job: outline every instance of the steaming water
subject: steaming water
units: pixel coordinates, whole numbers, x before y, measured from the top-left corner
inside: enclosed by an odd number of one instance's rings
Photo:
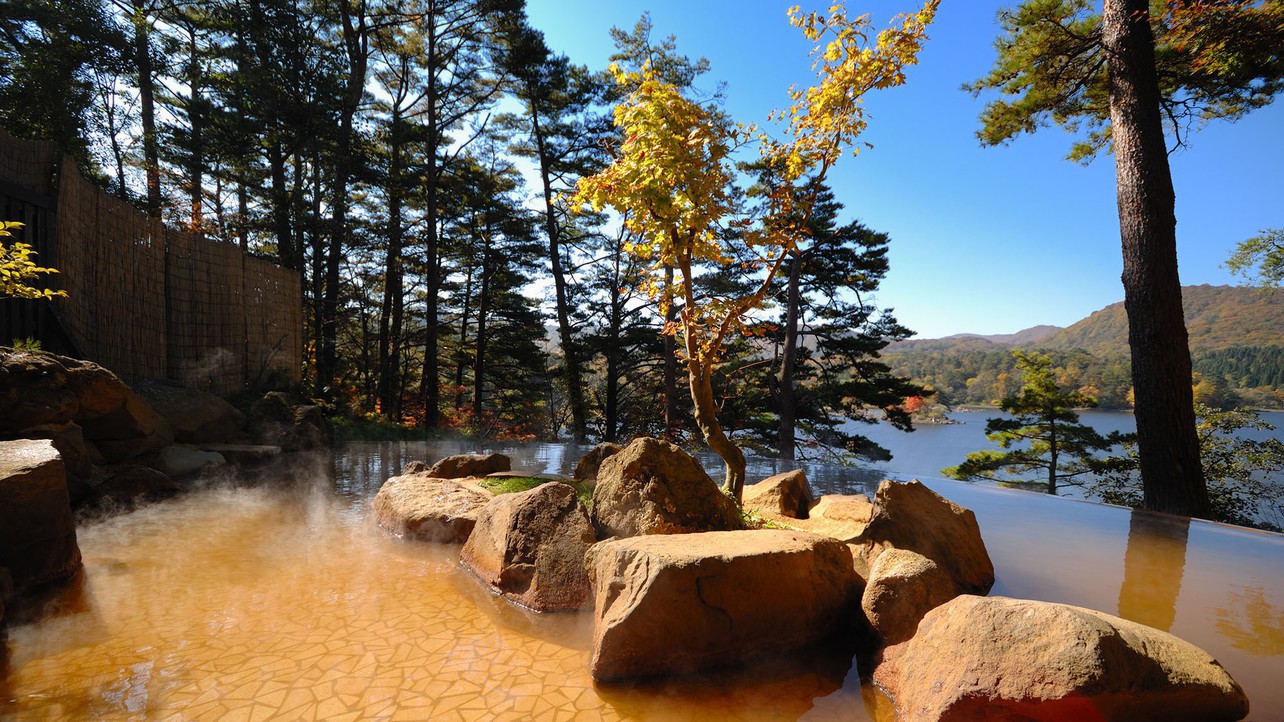
[[[36,610],[11,610],[38,620],[14,623],[0,652],[0,719],[332,720],[411,719],[892,720],[889,701],[866,685],[845,644],[729,673],[641,687],[595,687],[587,675],[591,615],[534,615],[495,599],[457,565],[458,547],[396,541],[375,527],[368,504],[379,485],[407,462],[460,450],[458,444],[352,444],[335,456],[293,458],[290,470],[257,487],[210,487],[149,508],[87,525],[78,532],[87,568],[80,580]],[[1174,632],[1211,652],[1248,691],[1256,721],[1284,719],[1284,537],[1199,522],[1191,523],[1035,494],[933,480],[932,488],[976,511],[999,576],[993,593],[1071,603],[1107,611]],[[581,451],[563,444],[505,448],[521,470],[566,472]],[[867,490],[870,479],[852,468],[811,467],[808,474],[825,490]]]

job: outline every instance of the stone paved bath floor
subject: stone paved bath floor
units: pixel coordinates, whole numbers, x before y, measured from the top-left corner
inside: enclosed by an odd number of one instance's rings
[[[494,598],[456,564],[458,548],[403,542],[389,537],[373,524],[367,502],[382,481],[411,459],[438,456],[442,449],[421,444],[358,444],[335,456],[302,457],[289,471],[293,480],[249,487],[218,485],[143,510],[90,523],[79,531],[87,568],[76,584],[46,602],[36,622],[14,624],[0,653],[0,719],[344,720],[617,719],[678,720],[883,720],[895,717],[886,698],[862,683],[849,648],[843,644],[720,675],[633,687],[596,687],[587,675],[591,615],[534,615]],[[1174,632],[1211,651],[1247,689],[1256,721],[1284,719],[1284,538],[1201,523],[1186,525],[1115,509],[943,481],[935,488],[977,512],[999,575],[995,593],[1091,606]],[[561,472],[567,463],[552,446],[515,450],[515,468]],[[844,472],[813,474],[829,492]]]

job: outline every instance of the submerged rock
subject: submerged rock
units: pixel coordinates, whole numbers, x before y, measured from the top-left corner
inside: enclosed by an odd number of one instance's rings
[[[224,466],[228,463],[222,454],[185,445],[173,445],[160,451],[156,459],[156,466],[158,470],[169,476],[178,477],[194,474]]]
[[[589,552],[589,566],[595,589],[595,628],[591,669],[594,679],[605,680],[680,674],[731,665],[804,647],[828,637],[852,621],[857,606],[858,582],[847,546],[834,539],[784,530],[756,530],[673,535],[651,535],[601,542]]]
[[[497,495],[480,512],[476,525],[461,552],[461,562],[500,595],[535,611],[574,611],[592,604],[592,592],[584,562],[586,552],[596,539],[592,525],[573,488],[563,483],[551,482],[525,492]]]
[[[452,480],[413,475],[389,478],[382,486],[372,502],[377,524],[395,535],[428,541],[463,543],[473,530],[480,512],[493,495],[476,486],[467,486]]]
[[[602,461],[622,451],[624,447],[612,442],[601,442],[579,459],[573,473],[573,478],[577,481],[588,483],[595,483]]]
[[[694,458],[673,444],[653,438],[639,438],[601,463],[593,496],[593,520],[601,535],[623,537],[652,534],[680,534],[709,531],[724,531],[742,529],[743,525],[735,502],[723,493]]]
[[[1047,602],[963,595],[929,612],[919,625],[917,634],[907,642],[887,648],[873,678],[897,701],[898,718],[909,720],[1157,720],[1204,722],[1242,719],[1248,712],[1248,701],[1243,691],[1218,662],[1201,649],[1170,634],[1092,610]]]
[[[483,477],[492,473],[509,471],[511,467],[511,460],[506,454],[461,454],[444,457],[436,462],[424,472],[428,476],[445,479],[450,479],[470,477]]]
[[[77,544],[74,522],[70,508],[65,469],[59,453],[49,440],[0,441],[0,567],[8,569],[14,590],[19,593],[28,588],[46,583],[64,581],[74,575],[81,566],[81,554]]]
[[[745,486],[743,492],[743,506],[761,513],[774,514],[794,519],[808,519],[814,500],[814,496],[805,474],[802,470],[794,470],[767,478],[755,484]]]

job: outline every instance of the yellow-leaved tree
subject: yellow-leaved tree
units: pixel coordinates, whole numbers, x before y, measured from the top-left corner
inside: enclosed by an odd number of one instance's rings
[[[57,273],[55,269],[37,266],[32,259],[36,252],[26,243],[0,241],[0,299],[10,298],[29,299],[51,299],[55,297],[66,297],[66,292],[37,288],[31,284],[39,275]],[[13,237],[10,228],[20,228],[24,225],[18,222],[0,221],[0,239]]]
[[[726,490],[740,502],[747,464],[742,450],[728,438],[717,419],[712,379],[727,339],[743,330],[752,312],[761,308],[777,271],[805,233],[821,184],[831,167],[854,143],[867,124],[861,98],[869,91],[904,84],[906,67],[914,63],[940,0],[928,0],[919,12],[900,16],[875,36],[868,15],[849,18],[842,2],[831,6],[827,14],[802,14],[797,6],[789,10],[790,21],[813,42],[817,83],[805,89],[790,89],[791,106],[768,119],[783,121],[786,141],[773,140],[755,128],[731,122],[726,116],[683,95],[680,89],[659,79],[646,65],[637,74],[610,67],[618,84],[633,90],[614,110],[614,120],[625,138],[611,166],[579,181],[574,204],[614,208],[638,242],[625,247],[626,252],[653,263],[653,272],[668,266],[678,270],[677,288],[665,290],[659,272],[650,275],[644,289],[656,299],[677,298],[683,302],[677,326],[665,332],[681,334],[696,422],[709,447],[726,462]],[[753,216],[742,213],[742,192],[737,188],[733,152],[752,142],[758,143],[761,164],[774,170],[761,210]],[[761,274],[755,290],[744,296],[696,295],[695,271],[700,265],[746,263]]]

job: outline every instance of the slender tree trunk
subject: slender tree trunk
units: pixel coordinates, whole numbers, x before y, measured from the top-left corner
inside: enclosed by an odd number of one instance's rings
[[[1057,495],[1057,485],[1058,443],[1057,428],[1055,417],[1049,412],[1049,416],[1052,420],[1050,425],[1049,444],[1049,450],[1050,458],[1046,493],[1053,495]]]
[[[1138,442],[1145,508],[1184,515],[1208,515],[1209,500],[1200,462],[1193,407],[1191,363],[1182,309],[1176,250],[1174,194],[1163,133],[1154,50],[1147,0],[1105,0],[1101,35],[1108,59],[1111,124],[1117,175],[1117,194],[1124,267],[1125,310],[1128,316]]]
[[[677,437],[678,415],[677,386],[677,349],[675,336],[665,332],[662,336],[663,346],[663,378],[665,437],[671,441]],[[666,265],[664,270],[665,282],[664,298],[666,305],[664,318],[666,330],[673,328],[677,320],[677,312],[671,291],[675,276],[673,267]]]
[[[135,60],[138,77],[147,197],[146,204],[148,214],[151,218],[161,219],[162,205],[160,183],[158,142],[155,117],[154,74],[150,48],[150,27],[145,4],[137,0],[133,2],[134,45]]]
[[[398,320],[396,311],[397,301],[402,293],[402,280],[401,155],[402,149],[401,128],[402,122],[400,105],[393,105],[390,136],[390,164],[387,194],[388,202],[388,245],[378,338],[379,350],[378,366],[379,370],[378,395],[382,411],[388,419],[396,420],[400,418],[399,399],[392,398],[400,368]]]
[[[555,215],[551,183],[548,152],[540,124],[539,110],[532,100],[530,109],[532,124],[532,134],[538,155],[540,176],[545,207],[545,223],[551,269],[554,281],[556,313],[558,323],[560,344],[563,356],[564,378],[572,419],[572,433],[576,443],[584,443],[587,438],[587,410],[583,388],[578,345],[572,334],[566,279],[562,265],[560,235]]]
[[[487,324],[490,301],[489,294],[491,273],[490,227],[484,229],[482,253],[481,282],[479,291],[476,327],[475,351],[473,364],[474,386],[472,400],[474,425],[479,424],[484,402],[484,387],[487,341]]]
[[[239,246],[243,253],[248,252],[248,234],[249,230],[248,217],[248,190],[244,180],[240,178],[237,182],[237,204],[236,232]]]
[[[603,441],[618,441],[619,413],[619,381],[621,357],[623,353],[621,346],[621,334],[624,318],[624,302],[620,290],[623,284],[620,265],[623,253],[615,253],[612,258],[613,270],[611,282],[611,302],[608,323],[609,342],[604,350],[606,364]]]
[[[278,256],[285,267],[293,269],[301,268],[300,249],[295,249],[292,230],[291,212],[286,167],[286,158],[279,132],[272,130],[268,147],[269,172],[271,185],[271,200],[273,225],[278,247]]]
[[[205,118],[204,114],[203,79],[200,66],[196,31],[193,26],[189,31],[189,61],[188,78],[189,92],[188,115],[191,138],[191,155],[189,167],[190,227],[193,232],[201,232],[204,226],[203,207],[203,180],[205,165],[204,132]]]
[[[464,353],[470,319],[472,294],[473,290],[473,268],[470,264],[465,272],[465,280],[463,290],[458,347],[456,354],[455,385],[456,389],[454,407],[457,412],[462,408],[464,396],[464,370],[469,360],[468,355]]]
[[[440,62],[436,24],[430,14],[425,49],[429,77],[425,101],[426,111],[425,117],[427,140],[424,196],[426,233],[425,241],[426,293],[425,323],[426,327],[425,353],[421,385],[421,396],[425,409],[424,426],[430,429],[439,426],[439,409],[440,401],[438,349],[439,345],[438,311],[439,307],[438,293],[439,283],[437,270],[438,260],[438,192],[440,171],[438,157],[440,142],[437,72]]]
[[[725,466],[725,488],[737,502],[741,502],[746,475],[746,460],[742,450],[728,438],[716,417],[716,405],[712,388],[712,364],[704,359],[696,346],[695,335],[689,332],[688,316],[695,307],[693,281],[689,259],[679,259],[679,269],[682,274],[685,306],[683,310],[684,341],[686,346],[688,378],[696,423],[710,449],[723,459]]]
[[[797,405],[793,379],[796,362],[799,330],[800,286],[803,261],[801,255],[796,253],[791,258],[786,294],[786,314],[780,368],[777,376],[779,425],[779,455],[782,460],[793,461],[795,457],[795,433]]]

